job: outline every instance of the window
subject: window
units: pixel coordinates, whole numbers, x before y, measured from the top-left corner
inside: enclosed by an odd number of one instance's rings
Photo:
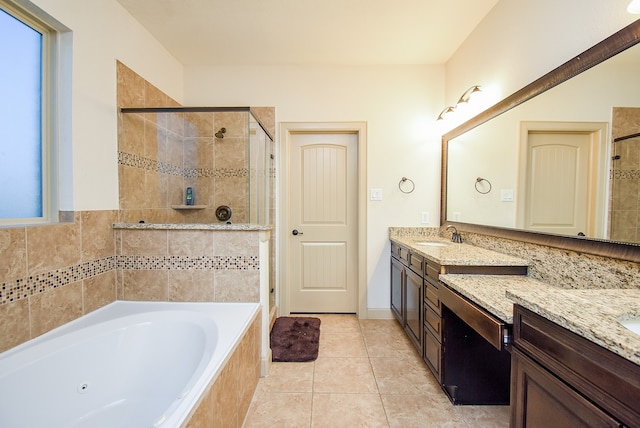
[[[27,12],[16,9],[7,2],[0,0],[0,93],[0,224],[39,223],[52,221],[56,199],[50,189],[55,188],[51,173],[54,169],[51,163],[53,145],[49,104],[51,100],[51,68],[53,30]]]

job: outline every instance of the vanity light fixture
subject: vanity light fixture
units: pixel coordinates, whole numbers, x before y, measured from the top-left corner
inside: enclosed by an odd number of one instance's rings
[[[627,9],[628,12],[632,14],[640,14],[640,0],[632,0],[628,6]]]
[[[478,94],[477,93],[481,92],[480,86],[478,85],[474,85],[465,91],[459,99],[457,103],[456,107],[464,105],[468,105],[468,104],[472,97],[473,97]]]
[[[439,116],[437,117],[437,121],[439,121],[443,120],[448,116],[455,112],[455,107],[449,106],[448,106],[440,112]]]
[[[455,112],[457,108],[462,108],[468,105],[471,99],[481,91],[480,85],[474,85],[467,89],[462,95],[459,99],[455,106],[449,106],[443,109],[437,117],[437,121],[444,120],[448,116]],[[639,2],[640,0],[634,0]]]

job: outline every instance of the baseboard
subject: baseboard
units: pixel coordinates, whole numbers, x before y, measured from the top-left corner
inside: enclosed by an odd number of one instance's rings
[[[372,308],[368,308],[367,313],[367,319],[394,319],[394,316],[391,310],[392,309],[384,308],[378,308],[380,309]]]

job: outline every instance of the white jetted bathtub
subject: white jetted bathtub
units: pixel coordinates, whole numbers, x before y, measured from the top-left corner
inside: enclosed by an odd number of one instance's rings
[[[178,427],[185,421],[207,387],[217,376],[260,308],[258,303],[181,303],[117,301],[10,350],[0,354],[0,427],[60,427],[71,428]]]

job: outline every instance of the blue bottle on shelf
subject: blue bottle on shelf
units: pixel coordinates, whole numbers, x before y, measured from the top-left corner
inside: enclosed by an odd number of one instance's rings
[[[189,186],[186,190],[186,205],[194,205],[194,200],[193,189],[190,187]]]

